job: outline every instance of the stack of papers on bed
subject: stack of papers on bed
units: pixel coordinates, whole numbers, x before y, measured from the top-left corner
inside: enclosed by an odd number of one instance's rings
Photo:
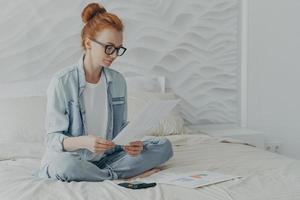
[[[176,174],[158,173],[156,174],[155,181],[158,183],[168,184],[180,186],[190,188],[196,188],[227,181],[232,180],[238,178],[242,178],[239,176],[226,175],[219,173],[207,171],[199,171],[197,172],[193,172],[182,174]]]

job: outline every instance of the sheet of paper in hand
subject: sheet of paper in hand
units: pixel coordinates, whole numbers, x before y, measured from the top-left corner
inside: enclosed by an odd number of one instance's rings
[[[143,137],[150,134],[152,130],[154,130],[159,125],[160,121],[161,121],[167,117],[169,113],[173,110],[180,100],[154,100],[156,101],[151,101],[137,114],[136,118],[125,127],[113,140],[114,143],[120,145],[126,145],[130,143],[130,142],[137,141],[141,140]]]

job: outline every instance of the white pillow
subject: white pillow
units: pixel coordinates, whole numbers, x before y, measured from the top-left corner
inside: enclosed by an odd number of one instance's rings
[[[174,93],[163,93],[145,92],[137,90],[131,90],[128,94],[128,121],[132,121],[142,108],[146,105],[148,101],[159,99],[164,100],[170,100],[177,99]],[[154,130],[151,135],[160,136],[170,135],[181,134],[185,134],[184,121],[177,110],[175,108],[166,119],[161,122],[160,123],[159,127]]]
[[[36,142],[43,143],[46,132],[44,125],[46,109],[46,96],[34,96],[32,97],[21,97],[0,99],[0,141],[5,142],[5,141],[20,142]],[[129,121],[133,119],[135,114],[137,114],[149,100],[156,99],[176,99],[175,95],[170,93],[157,93],[132,90],[128,95],[128,119]],[[182,134],[184,133],[184,121],[175,109],[167,118],[161,122],[160,126],[153,132],[153,135],[159,135]]]
[[[130,77],[125,77],[127,85],[128,92],[130,92],[132,90],[138,90],[152,92],[157,92],[164,93],[165,91],[165,77],[161,76],[128,76]]]
[[[45,134],[44,124],[46,109],[46,97],[39,96],[37,97],[22,97],[12,98],[0,99],[0,141],[31,142],[43,142]]]

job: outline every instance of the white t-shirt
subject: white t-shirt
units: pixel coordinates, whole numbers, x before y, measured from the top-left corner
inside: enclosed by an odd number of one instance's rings
[[[107,108],[108,103],[107,102],[107,96],[106,83],[105,76],[102,74],[98,83],[94,84],[86,82],[86,87],[83,94],[84,96],[85,109],[86,113],[87,133],[89,135],[95,135],[103,138],[106,139],[106,133],[108,113]],[[102,154],[94,154],[93,158],[90,160],[99,160]]]

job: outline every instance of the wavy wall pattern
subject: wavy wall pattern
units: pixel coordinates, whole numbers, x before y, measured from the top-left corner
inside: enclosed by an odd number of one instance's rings
[[[114,68],[128,75],[142,74],[161,75],[166,77],[167,91],[173,91],[183,100],[180,106],[180,110],[187,124],[238,124],[240,119],[239,98],[239,56],[240,52],[239,43],[239,0],[190,0],[186,1],[178,0],[105,0],[101,1],[109,11],[115,13],[121,17],[125,24],[124,42],[128,50],[127,55],[120,58],[113,64]],[[90,1],[82,0],[67,0],[54,2],[50,0],[18,0],[16,1],[0,1],[0,7],[4,8],[0,14],[0,81],[1,85],[43,82],[49,80],[56,71],[77,61],[80,55],[80,31],[82,26],[80,15],[82,8]]]

